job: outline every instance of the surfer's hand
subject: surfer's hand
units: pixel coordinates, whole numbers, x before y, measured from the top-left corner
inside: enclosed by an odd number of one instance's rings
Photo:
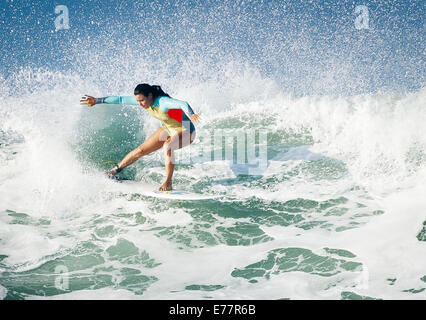
[[[194,114],[190,116],[190,120],[194,123],[198,123],[196,122],[200,121],[200,116],[198,114]]]
[[[86,105],[90,107],[94,106],[96,103],[96,98],[93,97],[88,95],[84,95],[80,100],[80,105]]]

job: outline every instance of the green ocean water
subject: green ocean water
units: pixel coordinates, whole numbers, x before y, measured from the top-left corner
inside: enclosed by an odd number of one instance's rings
[[[312,151],[315,142],[311,129],[270,130],[266,138],[268,167],[262,175],[233,174],[232,168],[236,161],[223,157],[212,162],[198,153],[190,162],[177,166],[173,183],[190,191],[221,194],[219,199],[196,201],[164,200],[146,196],[136,190],[120,190],[115,182],[92,172],[100,172],[137,145],[146,135],[138,117],[138,110],[126,110],[127,116],[122,120],[125,107],[109,106],[90,114],[86,109],[78,124],[78,135],[69,145],[84,169],[81,175],[90,177],[88,184],[97,184],[98,190],[70,195],[70,202],[50,207],[48,202],[56,202],[52,195],[39,213],[3,207],[1,214],[0,283],[3,289],[3,299],[48,298],[72,293],[108,290],[106,296],[120,298],[121,289],[135,298],[194,298],[198,299],[243,297],[277,299],[302,297],[293,289],[306,280],[317,284],[301,294],[310,297],[340,299],[381,299],[381,295],[357,293],[361,285],[365,285],[367,270],[362,258],[342,246],[329,246],[327,239],[354,229],[361,229],[376,217],[387,214],[365,187],[354,182],[345,161]],[[215,120],[200,129],[198,144],[206,143],[201,151],[210,156],[215,146],[207,143],[214,128],[230,129],[234,132],[252,129],[263,130],[275,125],[273,119],[257,119],[239,115],[222,120]],[[160,155],[149,155],[121,174],[123,178],[160,184],[164,176]],[[1,152],[4,166],[13,166],[25,142],[12,132],[2,132]],[[399,294],[424,294],[424,276],[417,287],[399,290]],[[1,193],[5,194],[8,181],[22,178],[3,176]],[[51,184],[51,189],[44,192],[62,193],[60,189]],[[262,288],[272,284],[273,291],[266,295]],[[416,235],[419,242],[424,241],[424,229]],[[397,277],[386,281],[391,290]],[[38,255],[33,250],[44,246]],[[38,245],[31,245],[33,237]],[[27,250],[33,253],[26,258]],[[43,197],[43,189],[37,195]]]

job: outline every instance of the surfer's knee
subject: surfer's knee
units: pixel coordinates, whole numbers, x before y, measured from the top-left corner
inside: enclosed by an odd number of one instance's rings
[[[170,141],[167,141],[163,144],[163,148],[165,155],[170,156],[171,154],[171,150]]]

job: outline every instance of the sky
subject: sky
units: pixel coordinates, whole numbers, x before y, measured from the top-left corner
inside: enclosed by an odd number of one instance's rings
[[[22,68],[44,68],[49,70],[74,71],[88,70],[101,76],[108,71],[112,73],[129,72],[130,66],[142,62],[157,66],[163,73],[172,74],[183,64],[189,65],[190,72],[197,74],[198,82],[211,77],[220,66],[230,62],[250,65],[266,77],[274,78],[285,89],[296,94],[344,93],[349,94],[387,89],[402,90],[415,90],[424,86],[426,70],[425,53],[425,1],[289,1],[240,1],[236,0],[214,1],[152,1],[70,0],[50,1],[0,0],[0,74],[5,78],[12,76]]]

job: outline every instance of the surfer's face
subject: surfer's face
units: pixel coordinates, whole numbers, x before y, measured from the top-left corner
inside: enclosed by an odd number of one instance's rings
[[[135,96],[136,100],[140,106],[141,106],[146,109],[147,108],[152,106],[154,102],[153,99],[152,93],[150,93],[147,98],[145,95],[141,94],[136,94]]]

